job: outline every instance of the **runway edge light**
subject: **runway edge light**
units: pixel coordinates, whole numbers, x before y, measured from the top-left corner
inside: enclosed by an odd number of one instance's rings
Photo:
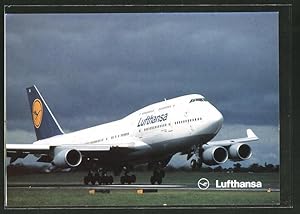
[[[88,192],[90,195],[94,195],[95,193],[95,189],[91,189],[93,190],[89,190]]]
[[[137,194],[143,194],[144,192],[144,190],[142,189],[137,189]]]

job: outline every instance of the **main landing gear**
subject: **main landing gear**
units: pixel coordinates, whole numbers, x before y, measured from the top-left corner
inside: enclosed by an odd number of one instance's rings
[[[113,184],[114,180],[112,175],[109,176],[106,174],[107,170],[104,170],[100,169],[100,170],[93,171],[95,170],[89,170],[88,175],[84,177],[84,184],[86,185],[90,184],[94,185],[98,183],[100,185],[104,185]],[[157,183],[159,185],[161,184],[163,179],[165,176],[165,172],[161,164],[159,164],[155,166],[153,170],[153,174],[150,178],[150,183],[153,185]],[[124,175],[120,177],[120,182],[122,185],[127,184],[131,184],[136,182],[136,176],[134,175],[128,175],[129,171],[126,167],[124,167],[124,171],[125,171]]]
[[[84,177],[84,184],[87,185],[90,183],[93,185],[95,185],[97,182],[100,186],[102,184],[106,184],[106,185],[114,183],[113,182],[113,176],[108,176],[105,171],[102,171],[101,176],[98,170],[94,174],[94,172],[90,170],[87,176]]]
[[[122,185],[126,183],[131,184],[131,183],[135,183],[136,181],[136,176],[134,175],[129,175],[125,174],[124,176],[121,176],[120,181]]]
[[[120,181],[123,186],[125,183],[129,184],[137,182],[136,181],[136,176],[134,175],[128,175],[129,172],[126,167],[124,168],[125,174],[125,175],[120,177]]]

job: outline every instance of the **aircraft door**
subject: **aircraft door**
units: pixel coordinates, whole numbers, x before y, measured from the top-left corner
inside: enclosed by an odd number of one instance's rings
[[[190,121],[189,120],[191,119],[190,110],[189,111],[188,107],[184,113],[184,116],[188,122],[187,122],[190,135],[191,134],[192,134],[194,130],[193,125],[194,124]]]
[[[143,127],[135,125],[137,124],[132,123],[132,126],[135,127],[136,127],[135,130],[136,135],[134,136],[136,136],[140,139],[144,138],[143,137],[143,128],[142,130]],[[141,116],[141,114],[139,114],[139,115],[136,119],[136,121],[139,121],[139,119]]]

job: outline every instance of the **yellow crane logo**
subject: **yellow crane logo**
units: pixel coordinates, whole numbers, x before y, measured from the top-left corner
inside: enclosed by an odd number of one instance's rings
[[[35,128],[39,128],[41,124],[43,116],[43,107],[42,103],[40,99],[36,99],[33,101],[32,108],[32,118]]]

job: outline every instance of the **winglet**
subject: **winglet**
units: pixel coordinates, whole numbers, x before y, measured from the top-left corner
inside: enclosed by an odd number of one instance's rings
[[[249,138],[253,138],[258,139],[258,138],[255,134],[251,129],[247,129],[247,137]]]

